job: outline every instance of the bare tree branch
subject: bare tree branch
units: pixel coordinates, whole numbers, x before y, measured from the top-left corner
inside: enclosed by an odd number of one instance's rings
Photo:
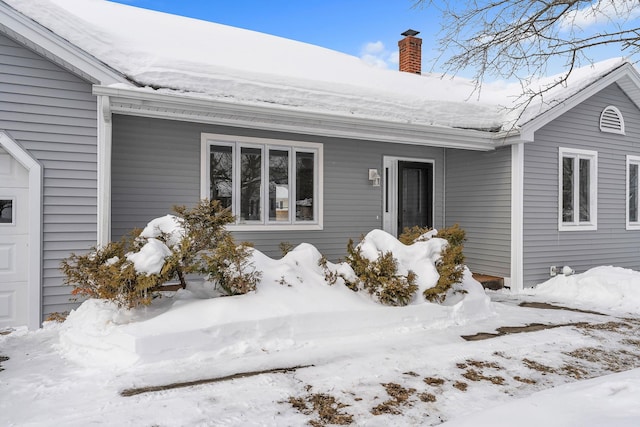
[[[549,86],[525,92],[523,103],[529,104],[533,98],[542,98],[543,94],[554,87],[564,84],[571,73],[577,67],[591,63],[590,49],[601,46],[617,46],[617,51],[631,57],[640,53],[640,0],[474,0],[463,2],[452,0],[413,0],[417,8],[434,8],[440,11],[442,18],[439,36],[439,54],[433,66],[441,67],[447,74],[455,74],[460,70],[473,70],[477,91],[487,78],[519,79],[524,89],[532,79],[546,75],[549,67],[560,61],[566,72]]]

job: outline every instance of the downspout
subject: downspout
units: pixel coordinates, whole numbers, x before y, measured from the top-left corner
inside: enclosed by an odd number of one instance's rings
[[[112,135],[112,116],[109,96],[102,95],[98,95],[97,99],[98,109],[98,142],[97,169],[98,173],[97,192],[97,246],[103,246],[108,244],[111,239],[111,169]]]

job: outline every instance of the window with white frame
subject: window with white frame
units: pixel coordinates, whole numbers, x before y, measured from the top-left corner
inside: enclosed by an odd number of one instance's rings
[[[638,182],[640,167],[640,157],[628,155],[626,159],[626,184],[627,188],[626,207],[626,228],[629,230],[635,229],[640,231],[640,219],[639,202],[638,198],[639,194],[639,182]]]
[[[559,231],[597,230],[597,152],[584,150],[559,148]]]
[[[236,219],[235,225],[230,227],[240,230],[257,229],[306,229],[313,230],[322,228],[322,144],[208,134],[202,134],[202,162],[201,197],[219,200],[224,207],[230,208]]]

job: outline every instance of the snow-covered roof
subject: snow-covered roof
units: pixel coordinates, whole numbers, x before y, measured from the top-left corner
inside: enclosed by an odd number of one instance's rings
[[[482,130],[497,130],[512,122],[512,117],[520,117],[520,123],[544,112],[554,104],[553,96],[564,98],[621,64],[620,60],[608,61],[574,72],[568,86],[549,94],[545,103],[528,107],[528,114],[510,110],[522,89],[519,83],[486,83],[478,93],[474,83],[468,79],[431,74],[417,75],[372,67],[356,57],[317,46],[256,32],[214,23],[157,12],[101,0],[2,0],[13,8],[89,54],[126,77],[131,84],[118,83],[119,87],[248,105],[379,120],[391,122]]]

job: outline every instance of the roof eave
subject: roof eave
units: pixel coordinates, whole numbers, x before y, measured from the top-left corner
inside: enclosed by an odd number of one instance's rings
[[[109,108],[111,113],[174,120],[302,134],[383,142],[486,151],[496,148],[495,132],[490,132],[430,125],[387,121],[360,117],[350,117],[327,113],[303,111],[279,106],[251,105],[178,94],[162,93],[131,88],[94,86],[93,94],[109,98]]]
[[[62,67],[92,83],[105,84],[123,83],[127,81],[123,75],[97,59],[28,17],[20,13],[4,2],[0,1],[0,31],[15,40]]]
[[[521,139],[524,141],[533,141],[535,132],[544,126],[599,92],[608,86],[619,81],[624,78],[628,79],[628,87],[622,87],[633,102],[640,108],[640,76],[630,63],[625,62],[593,82],[586,87],[536,117],[521,125],[520,129]]]

